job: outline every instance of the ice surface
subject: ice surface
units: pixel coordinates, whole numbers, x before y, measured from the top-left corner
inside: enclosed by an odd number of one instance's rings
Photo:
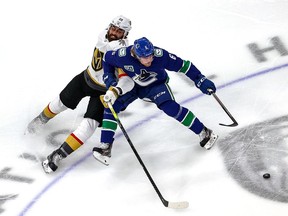
[[[1,37],[0,44],[1,97],[0,146],[0,216],[69,215],[150,215],[204,215],[241,216],[245,215],[280,216],[287,214],[288,191],[287,186],[288,141],[287,132],[288,56],[275,49],[265,52],[266,61],[259,63],[247,46],[254,42],[261,49],[272,47],[272,38],[277,37],[281,42],[281,48],[288,49],[288,1],[257,0],[249,1],[239,0],[165,1],[150,1],[132,3],[128,1],[59,1],[14,0],[0,2]],[[229,124],[231,121],[212,96],[202,95],[185,76],[170,73],[170,83],[177,101],[194,112],[205,124],[219,134],[219,139],[215,147],[208,152],[198,146],[199,138],[172,119],[160,112],[153,104],[138,100],[119,116],[137,150],[165,199],[172,202],[189,201],[189,209],[175,210],[164,207],[119,129],[109,167],[103,166],[92,157],[91,150],[99,140],[100,130],[82,147],[65,159],[55,174],[47,175],[42,171],[40,163],[49,153],[62,143],[66,136],[77,127],[83,116],[88,99],[84,99],[74,111],[68,110],[53,119],[38,136],[23,136],[26,126],[62,89],[74,76],[86,68],[89,63],[99,32],[106,28],[110,20],[121,13],[132,19],[132,29],[129,34],[130,42],[145,35],[156,45],[191,61],[206,75],[212,78],[218,88],[217,94],[240,125],[234,128],[222,127],[219,123]],[[262,175],[268,171],[271,175],[271,179],[263,179]]]

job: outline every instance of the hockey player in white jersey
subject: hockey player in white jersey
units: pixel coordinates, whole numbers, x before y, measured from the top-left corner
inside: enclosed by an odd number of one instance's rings
[[[98,96],[105,94],[106,90],[106,87],[102,79],[103,74],[102,61],[102,57],[106,51],[113,50],[129,45],[127,36],[131,28],[131,20],[121,15],[114,18],[107,28],[99,34],[98,41],[95,47],[91,64],[82,72],[74,77],[61,92],[58,96],[47,105],[40,114],[31,121],[26,129],[25,134],[33,134],[38,132],[44,125],[58,114],[64,111],[68,108],[74,110],[82,99],[87,96],[90,96],[90,98],[84,118],[78,127],[66,139],[61,146],[50,154],[42,163],[43,169],[47,174],[58,169],[59,161],[69,155],[85,143],[92,135],[95,131],[97,127],[101,126],[104,108]]]

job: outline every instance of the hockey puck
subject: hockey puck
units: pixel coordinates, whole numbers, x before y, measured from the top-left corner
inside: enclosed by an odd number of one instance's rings
[[[264,175],[263,173],[263,178],[267,179],[270,178],[270,174],[269,173],[265,173]]]

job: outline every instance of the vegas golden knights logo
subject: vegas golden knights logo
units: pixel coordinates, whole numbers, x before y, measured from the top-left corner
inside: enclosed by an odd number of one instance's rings
[[[102,60],[104,53],[102,52],[97,48],[96,49],[95,47],[93,56],[92,61],[92,66],[95,71],[98,71],[102,69]]]

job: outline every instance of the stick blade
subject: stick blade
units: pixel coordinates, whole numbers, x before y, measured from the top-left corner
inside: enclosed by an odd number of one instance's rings
[[[168,202],[168,206],[167,206],[168,208],[179,209],[184,209],[189,207],[189,202],[185,201],[181,202]]]
[[[220,124],[218,125],[230,127],[234,127],[238,126],[238,123],[237,122],[233,122],[233,123],[229,125],[227,124],[218,123]]]

